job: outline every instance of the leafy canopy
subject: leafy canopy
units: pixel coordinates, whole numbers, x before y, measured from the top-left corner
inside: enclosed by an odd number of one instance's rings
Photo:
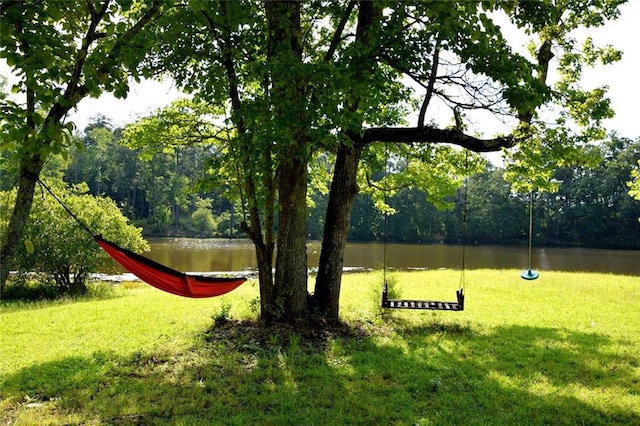
[[[12,96],[0,100],[2,119],[0,123],[0,149],[12,151],[18,158],[35,154],[45,157],[52,153],[66,155],[67,149],[72,142],[70,135],[74,128],[73,123],[65,123],[67,113],[85,97],[97,97],[108,91],[120,98],[126,98],[129,88],[129,76],[137,78],[142,75],[138,66],[149,47],[150,40],[142,30],[160,10],[160,1],[92,1],[80,2],[58,1],[43,2],[26,0],[19,2],[3,1],[0,6],[0,57],[11,69],[16,81],[11,88]]]

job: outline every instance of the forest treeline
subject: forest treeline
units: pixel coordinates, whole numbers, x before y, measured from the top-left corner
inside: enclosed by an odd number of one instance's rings
[[[202,185],[204,165],[210,156],[209,148],[202,146],[188,146],[149,156],[140,151],[128,148],[121,143],[122,129],[114,129],[105,117],[97,117],[79,136],[82,148],[77,150],[64,162],[49,166],[49,173],[58,175],[70,184],[85,182],[92,194],[110,197],[133,223],[142,227],[147,236],[228,237],[245,237],[240,227],[242,219],[241,206],[231,204],[224,196],[225,188],[211,190]],[[428,202],[424,193],[413,189],[401,189],[385,201],[397,212],[385,218],[375,207],[371,197],[365,193],[359,194],[354,202],[349,239],[353,241],[390,241],[406,243],[424,243],[517,244],[526,243],[528,236],[530,194],[514,194],[501,169],[489,164],[481,174],[470,177],[454,198],[448,199],[449,209],[441,210]],[[631,171],[640,158],[640,138],[633,140],[612,134],[605,143],[593,148],[600,159],[596,167],[574,167],[557,169],[555,177],[561,184],[557,193],[535,193],[533,199],[534,244],[539,245],[640,249],[640,202],[629,196],[627,183],[630,179]],[[327,196],[323,191],[315,191],[309,195],[308,239],[321,240]],[[1,181],[9,183],[12,178],[5,176]]]

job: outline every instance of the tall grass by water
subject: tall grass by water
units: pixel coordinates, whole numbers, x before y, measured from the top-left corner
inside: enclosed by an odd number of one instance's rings
[[[544,272],[536,282],[523,281],[516,270],[474,270],[465,272],[466,307],[464,312],[384,311],[379,307],[382,279],[380,272],[345,275],[341,311],[345,324],[327,329],[305,324],[297,329],[285,326],[262,329],[254,323],[258,284],[249,282],[223,298],[192,300],[169,295],[143,285],[120,287],[109,296],[96,299],[20,304],[2,302],[0,309],[0,423],[22,425],[40,424],[293,425],[391,424],[402,425],[640,424],[640,277],[576,273]],[[458,271],[395,272],[390,278],[394,292],[403,298],[453,300],[462,274]]]

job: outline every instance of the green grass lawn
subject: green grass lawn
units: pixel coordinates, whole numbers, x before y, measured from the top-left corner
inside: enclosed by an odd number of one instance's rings
[[[256,282],[250,282],[223,298],[192,300],[169,295],[147,287],[119,288],[111,298],[22,304],[2,303],[0,315],[0,424],[181,425],[340,425],[344,424],[381,425],[548,425],[603,424],[640,425],[640,277],[593,274],[543,272],[536,282],[521,281],[518,270],[479,270],[465,272],[466,305],[465,312],[381,311],[379,305],[382,280],[380,272],[344,276],[341,312],[346,325],[330,329],[274,327],[263,330],[251,323],[258,291]],[[394,291],[404,298],[453,300],[462,274],[455,271],[431,271],[393,274]],[[233,318],[233,322],[214,326],[214,318]]]

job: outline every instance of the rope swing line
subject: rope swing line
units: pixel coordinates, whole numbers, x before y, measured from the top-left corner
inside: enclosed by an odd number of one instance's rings
[[[383,257],[383,277],[382,308],[397,309],[432,310],[459,311],[464,311],[464,277],[465,257],[466,235],[466,177],[465,180],[465,189],[463,197],[464,206],[463,211],[463,247],[462,272],[460,285],[460,289],[456,291],[457,302],[450,302],[427,300],[414,300],[388,299],[387,262],[388,213],[385,212],[383,223],[384,234],[383,243]],[[387,142],[385,144],[385,177],[389,174]],[[385,183],[383,190],[385,205],[387,200],[387,183]],[[467,165],[468,157],[465,158],[465,168]]]
[[[531,269],[532,261],[532,244],[533,222],[533,192],[530,193],[529,214],[529,230],[528,253],[528,269]]]
[[[383,291],[386,298],[388,287],[387,273],[388,265],[388,246],[387,242],[388,236],[388,211],[385,210],[383,220],[383,275],[384,289]],[[388,150],[388,144],[386,141],[384,145],[385,149],[384,159],[385,163],[385,177],[389,175],[390,172],[388,162],[389,153]],[[387,198],[388,186],[388,182],[385,182],[383,189],[383,198],[385,206],[387,205],[388,197]]]
[[[528,269],[521,272],[521,278],[528,280],[534,280],[539,277],[539,273],[532,269],[532,247],[533,225],[533,192],[531,190],[529,200],[529,229],[528,252]]]
[[[220,277],[186,274],[163,265],[141,255],[119,246],[105,239],[100,235],[95,233],[62,202],[46,184],[37,178],[37,181],[65,210],[78,224],[82,229],[89,233],[105,252],[125,269],[132,273],[148,284],[161,290],[175,295],[192,298],[203,298],[219,296],[227,293],[235,289],[246,281],[246,277]]]
[[[457,293],[464,295],[466,263],[466,250],[468,235],[468,206],[467,202],[468,186],[469,153],[465,150],[465,176],[463,184],[463,197],[462,202],[463,206],[462,211],[462,250],[461,271],[459,289]]]

